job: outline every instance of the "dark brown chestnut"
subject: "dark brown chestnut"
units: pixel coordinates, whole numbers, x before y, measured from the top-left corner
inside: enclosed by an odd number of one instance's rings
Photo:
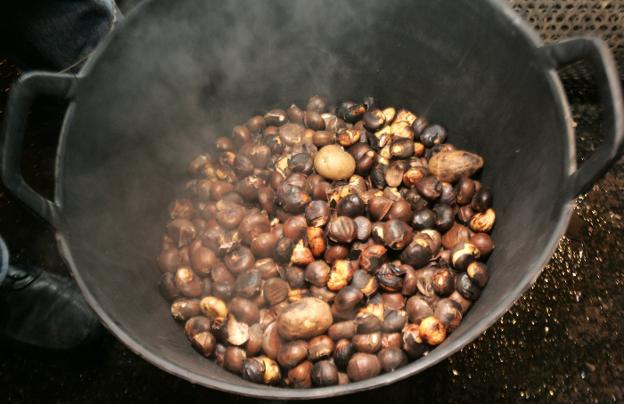
[[[264,280],[280,276],[279,267],[272,258],[264,258],[256,261],[254,267],[254,269],[258,271]]]
[[[450,299],[441,299],[435,304],[435,308],[434,313],[435,317],[439,319],[449,333],[456,329],[460,325],[462,318],[462,314],[461,305],[454,301]]]
[[[373,244],[364,249],[361,254],[359,258],[359,262],[360,268],[368,272],[374,272],[384,263],[387,250],[383,245]]]
[[[305,271],[305,280],[314,285],[320,287],[324,287],[329,279],[330,269],[329,265],[326,262],[318,260],[319,261],[315,261],[308,265]]]
[[[240,148],[243,145],[248,142],[251,142],[252,138],[252,134],[250,130],[245,126],[240,125],[234,127],[232,133],[232,138],[236,146]]]
[[[381,320],[376,316],[370,313],[364,313],[356,318],[356,334],[367,334],[374,333],[380,331],[382,324]]]
[[[279,240],[276,234],[272,232],[268,232],[257,235],[252,241],[250,247],[251,251],[256,258],[266,258],[271,257],[274,253],[276,244]]]
[[[205,331],[206,332],[201,332],[194,335],[191,340],[191,345],[199,352],[206,357],[210,357],[214,351],[216,344],[216,340],[211,332]]]
[[[247,128],[253,133],[257,133],[264,129],[266,127],[266,123],[264,117],[260,115],[257,115],[250,118],[249,119],[246,123]]]
[[[356,229],[355,224],[351,218],[347,216],[338,216],[331,219],[327,227],[328,231],[328,236],[332,241],[342,243],[349,243],[353,241],[355,237],[356,233]]]
[[[342,370],[346,369],[348,362],[352,356],[355,352],[353,345],[349,339],[344,338],[336,341],[334,352],[332,357],[337,367]]]
[[[387,262],[380,267],[376,272],[376,276],[379,287],[388,292],[396,292],[401,290],[403,286],[403,276],[405,272],[402,268],[392,263]]]
[[[378,221],[383,220],[389,212],[394,202],[388,198],[381,196],[375,196],[368,201],[368,208],[372,221]]]
[[[439,268],[433,275],[432,281],[433,290],[437,295],[442,296],[448,296],[454,291],[455,285],[455,277],[454,272],[447,268]]]
[[[272,278],[265,281],[262,288],[263,292],[264,299],[268,302],[269,305],[275,305],[284,301],[288,298],[289,288],[288,283],[284,280],[280,278]]]
[[[410,358],[415,359],[423,355],[427,350],[427,346],[422,340],[420,336],[419,329],[419,325],[413,324],[407,324],[404,328],[402,332],[402,348],[407,354]]]
[[[384,293],[382,296],[382,302],[385,308],[392,310],[402,310],[405,305],[405,299],[401,292],[397,293]]]
[[[189,244],[194,240],[197,234],[196,230],[192,222],[186,219],[175,219],[168,223],[166,227],[167,235],[175,242],[177,247],[180,248]]]
[[[250,212],[241,222],[238,228],[239,235],[243,243],[247,245],[250,245],[253,239],[259,234],[269,232],[271,229],[269,218],[266,212],[257,212]]]
[[[264,362],[256,358],[246,358],[243,363],[243,368],[241,372],[242,377],[246,380],[256,383],[262,384],[264,379],[265,367]]]
[[[305,288],[305,272],[303,269],[293,266],[289,266],[286,270],[286,279],[290,287],[294,289]]]
[[[294,241],[299,240],[304,237],[307,227],[307,222],[305,217],[301,215],[296,215],[298,216],[293,216],[286,221],[283,226],[283,231],[285,236]]]
[[[329,336],[325,335],[320,335],[313,338],[308,342],[308,360],[315,362],[319,360],[325,359],[330,357],[334,350],[334,342]]]
[[[306,361],[293,368],[288,371],[287,377],[286,384],[294,388],[308,388],[312,387],[312,382],[311,373],[313,366],[312,362]]]
[[[190,259],[191,265],[193,269],[198,275],[203,276],[209,276],[211,269],[218,263],[218,259],[211,249],[200,246],[195,248],[189,252]]]
[[[393,220],[399,220],[408,223],[411,221],[413,215],[410,203],[403,199],[401,199],[393,203],[388,213],[388,219]]]
[[[461,223],[468,224],[474,216],[475,212],[474,211],[470,206],[471,205],[466,205],[459,207],[459,208],[457,212],[457,218]]]
[[[360,269],[355,272],[350,285],[358,289],[366,296],[370,296],[376,293],[378,288],[378,283],[375,277],[370,275],[365,271]]]
[[[452,264],[454,268],[460,271],[465,271],[470,263],[472,262],[480,256],[477,247],[470,243],[466,242],[463,242],[458,244],[453,248],[451,258]]]
[[[374,109],[368,111],[363,114],[362,119],[364,125],[367,130],[372,131],[376,131],[382,127],[386,121],[386,117],[382,111],[378,109]]]
[[[347,373],[350,380],[355,382],[371,378],[377,376],[381,371],[381,363],[376,355],[359,352],[353,355],[349,361],[347,367]]]
[[[436,215],[436,229],[442,233],[448,232],[455,222],[454,219],[455,214],[453,209],[449,204],[439,203],[434,206],[433,210]]]
[[[413,230],[408,224],[400,220],[393,219],[386,222],[383,229],[383,241],[386,246],[394,250],[401,250],[407,246],[412,240]]]
[[[327,360],[323,360],[315,364],[314,365],[311,371],[311,375],[313,384],[320,387],[333,386],[338,384],[338,371],[335,365],[331,361]]]
[[[442,184],[436,177],[432,176],[427,176],[422,179],[416,184],[416,188],[420,195],[426,199],[430,201],[434,201],[440,198],[442,191]]]
[[[331,325],[328,330],[328,334],[332,339],[336,341],[342,339],[351,339],[355,335],[356,331],[356,325],[355,321],[351,320],[337,322]]]
[[[234,274],[240,274],[254,267],[255,260],[251,250],[246,247],[241,246],[225,256],[224,262],[228,269]],[[191,254],[191,262],[193,262],[193,254]]]
[[[304,192],[302,188],[285,183],[283,183],[278,190],[278,201],[284,210],[289,213],[296,214],[303,213],[307,205],[311,200],[310,196]]]
[[[337,293],[334,299],[334,305],[338,311],[343,311],[352,310],[361,302],[364,297],[364,295],[361,290],[352,286],[346,286]]]
[[[160,254],[158,258],[158,262],[161,272],[165,273],[168,272],[175,272],[179,267],[183,265],[182,256],[181,258],[180,252],[177,248],[173,247],[173,248],[164,249]]]
[[[406,159],[414,154],[414,143],[411,139],[407,138],[395,138],[392,142],[390,146],[390,153],[393,158]]]
[[[402,343],[401,332],[395,332],[393,333],[382,333],[381,342],[381,349],[394,348],[400,349]]]
[[[408,363],[408,359],[405,353],[399,348],[387,348],[382,350],[378,353],[378,357],[382,368],[385,372],[391,372]]]
[[[224,367],[228,370],[239,375],[242,371],[244,362],[247,358],[246,351],[238,347],[230,346],[225,349],[224,355]]]
[[[471,206],[475,211],[480,212],[484,212],[492,206],[492,202],[493,198],[492,192],[487,188],[483,188],[476,192],[471,202]]]
[[[442,236],[441,241],[443,246],[447,249],[452,249],[456,245],[461,242],[468,242],[472,234],[472,232],[467,227],[462,225],[458,223],[454,223],[450,230],[449,230]]]
[[[475,246],[479,251],[481,258],[486,258],[490,255],[494,248],[494,244],[491,237],[485,233],[475,233],[470,237],[469,242]]]
[[[319,113],[314,111],[306,111],[304,114],[304,125],[308,128],[317,131],[325,129],[325,122]]]
[[[431,307],[427,302],[423,296],[416,295],[411,297],[407,300],[406,307],[406,311],[408,315],[410,323],[418,324],[425,318],[433,315],[433,311]]]
[[[187,338],[192,341],[192,338],[197,334],[204,332],[211,332],[211,320],[204,316],[196,316],[187,320],[184,327],[184,331]]]
[[[325,287],[320,287],[313,285],[309,287],[309,289],[311,296],[315,297],[324,301],[328,303],[332,303],[335,299],[336,293],[331,291],[324,286]]]
[[[279,109],[274,109],[264,114],[264,119],[267,125],[280,126],[284,124],[288,121],[288,117],[286,111]]]
[[[328,203],[324,201],[320,200],[312,200],[307,206],[305,210],[305,217],[309,226],[318,227],[323,227],[329,221],[330,213],[330,208]]]
[[[326,262],[330,265],[334,264],[338,260],[344,259],[348,257],[349,253],[349,249],[342,245],[334,245],[327,248],[323,257]]]
[[[424,236],[417,234],[413,241],[406,247],[401,254],[401,261],[416,268],[424,267],[433,257],[433,252],[431,249],[431,240],[428,236]]]
[[[306,359],[308,355],[308,345],[305,341],[297,340],[299,341],[294,341],[283,344],[280,348],[277,355],[277,360],[280,365],[286,368],[293,368]]]
[[[293,242],[288,238],[281,238],[278,242],[275,247],[274,256],[276,262],[283,263],[288,263],[292,255],[292,251],[294,247]]]
[[[477,284],[471,280],[466,272],[459,274],[456,278],[456,284],[455,286],[458,293],[463,297],[470,300],[474,301],[480,296],[481,290]]]
[[[350,194],[340,200],[337,205],[336,209],[339,216],[348,216],[352,218],[362,215],[364,213],[365,209],[364,203],[360,197],[356,194]]]
[[[466,272],[470,278],[477,286],[481,288],[485,287],[488,281],[489,277],[486,265],[480,262],[474,261],[469,264],[466,270]]]
[[[390,310],[384,317],[383,322],[381,326],[381,330],[385,333],[393,333],[401,331],[407,322],[408,318],[407,312],[403,310]]]
[[[252,301],[245,298],[239,297],[234,297],[231,301],[227,303],[228,311],[236,317],[236,319],[249,325],[256,323],[259,319],[259,315],[260,317],[258,306]]]
[[[291,104],[286,110],[287,115],[290,122],[298,124],[302,124],[303,123],[303,119],[304,111],[295,104]]]
[[[189,268],[185,267],[181,267],[176,271],[174,280],[176,288],[183,295],[190,298],[196,298],[201,296],[203,292],[203,283],[199,277]]]

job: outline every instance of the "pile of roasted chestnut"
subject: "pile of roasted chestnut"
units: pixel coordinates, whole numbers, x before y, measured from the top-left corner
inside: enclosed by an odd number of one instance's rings
[[[471,177],[483,167],[482,157],[446,143],[447,131],[406,109],[380,108],[372,98],[330,106],[324,97],[313,96],[304,111],[295,105],[250,118],[245,124],[235,127],[231,136],[216,138],[213,153],[198,155],[187,168],[192,179],[184,185],[184,194],[169,206],[169,218],[158,261],[162,274],[160,291],[171,303],[171,315],[184,325],[184,330],[193,347],[206,357],[215,358],[217,364],[251,382],[299,388],[335,385],[359,381],[392,371],[421,356],[440,343],[461,324],[462,317],[489,280],[485,262],[495,246],[489,235],[495,221],[491,192]]]

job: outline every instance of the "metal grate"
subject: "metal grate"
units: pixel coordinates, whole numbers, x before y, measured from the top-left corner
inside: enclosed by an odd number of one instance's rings
[[[596,35],[607,41],[613,49],[624,47],[624,0],[507,0],[515,10],[534,26],[545,41],[551,42],[575,35]]]
[[[613,52],[621,77],[624,81],[624,0],[507,0],[510,5],[535,28],[545,42],[549,43],[564,39],[568,37],[585,35],[596,36],[607,42]],[[598,103],[598,97],[591,67],[581,61],[561,69],[559,73],[571,105],[572,113],[577,125],[576,131],[577,135],[578,158],[582,160],[590,155],[592,151],[600,143],[599,128],[601,109]]]

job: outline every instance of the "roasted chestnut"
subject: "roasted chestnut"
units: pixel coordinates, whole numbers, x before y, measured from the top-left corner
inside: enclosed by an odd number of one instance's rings
[[[353,355],[349,361],[347,367],[347,373],[350,380],[355,382],[371,378],[377,376],[381,371],[381,364],[377,356],[372,354],[359,352]]]
[[[385,372],[391,372],[407,364],[408,359],[405,353],[399,348],[388,348],[381,350],[378,354],[379,361],[381,366]]]
[[[355,238],[356,233],[356,229],[355,224],[351,218],[347,216],[338,216],[331,219],[327,227],[328,232],[328,236],[332,241],[342,243],[348,243],[352,242]]]
[[[312,380],[315,385],[321,387],[337,385],[338,383],[338,371],[335,365],[331,361],[327,360],[324,360],[314,364],[311,373]]]

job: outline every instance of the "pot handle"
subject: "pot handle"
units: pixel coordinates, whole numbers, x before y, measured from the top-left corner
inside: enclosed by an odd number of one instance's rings
[[[40,72],[33,72],[22,75],[13,86],[10,92],[6,109],[1,148],[2,157],[1,168],[2,181],[13,194],[51,224],[56,227],[59,222],[60,203],[49,200],[38,193],[24,180],[21,170],[22,144],[29,110],[34,100],[39,96],[54,96],[68,100],[73,98],[75,86],[78,79],[74,75]]]
[[[603,114],[601,128],[604,140],[591,157],[582,164],[568,179],[567,196],[572,199],[585,192],[604,174],[617,159],[621,152],[624,135],[624,112],[621,87],[617,68],[608,46],[600,39],[588,37],[580,37],[566,40],[547,46],[543,48],[555,69],[581,60],[591,63],[595,69],[596,77]]]

